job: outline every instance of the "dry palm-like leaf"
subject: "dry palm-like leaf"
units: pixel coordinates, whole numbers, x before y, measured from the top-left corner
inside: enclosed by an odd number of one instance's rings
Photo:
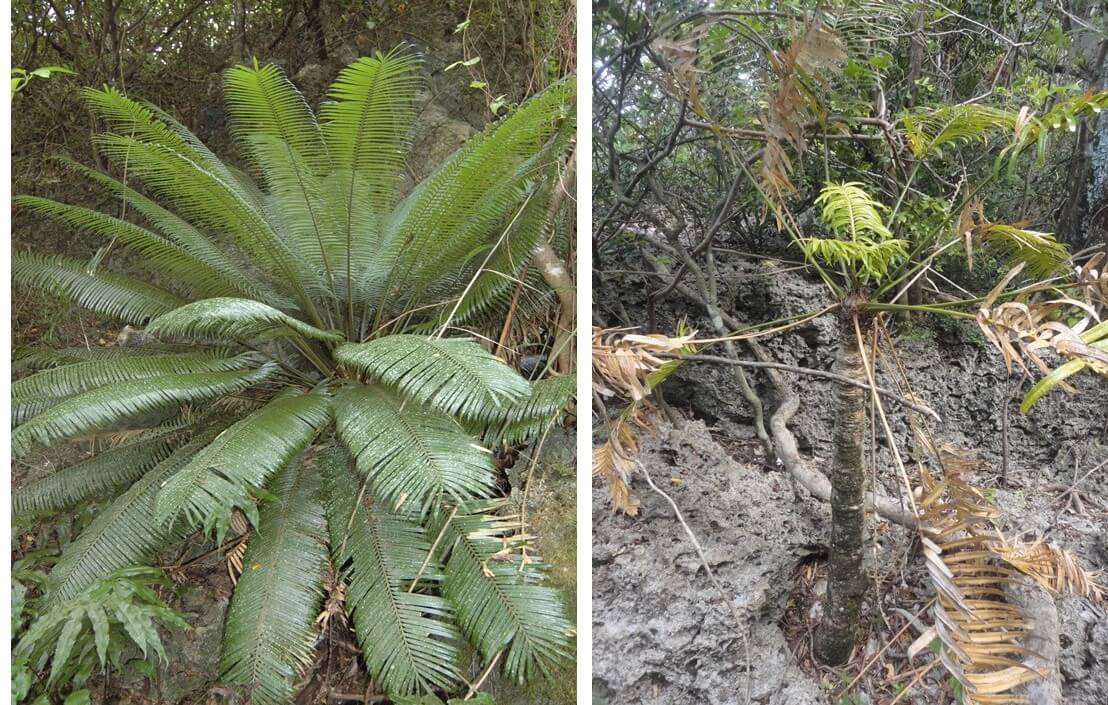
[[[793,164],[786,150],[788,144],[800,155],[805,150],[804,123],[811,117],[815,102],[805,83],[820,80],[822,70],[838,67],[846,60],[846,54],[838,37],[818,16],[783,50],[770,56],[772,68],[777,78],[767,97],[766,133],[767,140],[758,174],[767,194],[775,203],[782,203],[786,194],[795,190],[791,178]]]
[[[656,38],[652,45],[665,61],[669,70],[666,76],[666,88],[672,93],[687,99],[697,114],[703,115],[704,111],[699,100],[699,77],[704,71],[697,66],[700,42],[715,22],[709,20],[681,38]]]
[[[1085,368],[1102,375],[1108,375],[1108,322],[1101,322],[1095,304],[1068,297],[1039,301],[1012,301],[993,306],[998,289],[994,289],[977,313],[977,323],[987,339],[1001,351],[1007,369],[1011,373],[1013,361],[1026,372],[1030,373],[1022,359],[1029,359],[1045,376],[1028,392],[1020,406],[1024,414],[1040,398],[1057,385],[1071,393],[1075,390],[1063,380]],[[1045,351],[1051,351],[1061,358],[1062,364],[1054,368],[1042,358]],[[1098,295],[1099,280],[1085,289],[1089,296]]]
[[[650,394],[651,388],[661,381],[656,373],[674,368],[676,361],[659,358],[657,354],[670,354],[690,351],[695,337],[695,330],[672,338],[658,334],[646,335],[627,332],[633,329],[622,328],[604,329],[594,326],[592,346],[593,385],[596,392],[605,397],[621,396],[634,402],[643,399]]]
[[[1076,283],[1084,302],[1093,308],[1101,318],[1108,308],[1108,252],[1097,252],[1086,263],[1076,269]]]
[[[347,624],[345,607],[346,599],[346,582],[339,578],[335,571],[332,562],[327,560],[324,567],[324,589],[327,596],[323,608],[315,620],[321,631],[326,631],[334,618],[340,624]]]
[[[1021,572],[1031,577],[1040,585],[1052,593],[1068,593],[1085,597],[1097,604],[1103,600],[1103,587],[1096,582],[1101,573],[1088,571],[1081,567],[1072,554],[1054,545],[1038,541],[1029,543],[1021,542],[1008,543],[1002,541],[992,546],[992,550],[1005,561]]]
[[[225,558],[228,574],[233,584],[237,584],[238,577],[243,573],[243,558],[248,546],[250,528],[247,518],[242,512],[236,510],[231,514],[230,525],[231,531],[238,537],[234,546],[226,552]]]
[[[918,502],[921,538],[927,567],[937,593],[932,612],[935,634],[944,645],[940,657],[945,667],[963,685],[965,705],[1006,705],[1025,701],[1012,690],[1039,677],[1041,673],[1025,664],[1024,659],[1032,654],[1020,643],[1029,633],[1029,625],[1020,610],[1006,600],[1003,585],[1015,580],[1016,572],[998,559],[992,549],[991,523],[998,513],[979,490],[949,471],[941,481],[922,467]]]
[[[634,457],[639,454],[639,443],[634,427],[645,429],[649,427],[639,402],[629,407],[611,424],[608,438],[605,443],[593,449],[592,471],[594,476],[603,478],[607,484],[610,502],[615,509],[632,516],[637,515],[640,501],[629,484],[635,469]]]
[[[1015,585],[1022,573],[1053,593],[1068,592],[1100,602],[1103,588],[1095,582],[1099,574],[1084,570],[1070,553],[1043,542],[1009,542],[994,528],[999,513],[980,490],[965,479],[964,472],[980,467],[980,456],[942,441],[930,441],[912,421],[913,433],[933,458],[940,459],[946,471],[941,480],[921,466],[917,502],[924,557],[937,597],[932,612],[934,623],[908,651],[914,655],[937,637],[944,646],[940,657],[948,671],[959,680],[966,692],[965,705],[1005,705],[1026,701],[1011,691],[1041,676],[1029,663],[1037,656],[1023,645],[1032,627],[1018,608],[1008,600],[1005,587]]]
[[[682,323],[676,336],[637,334],[626,328],[602,329],[594,326],[592,343],[593,389],[599,396],[626,398],[630,403],[609,426],[607,441],[593,450],[593,475],[605,478],[613,507],[630,515],[637,515],[639,501],[629,485],[635,470],[634,459],[640,450],[635,428],[650,429],[648,415],[651,408],[647,399],[653,389],[680,365],[679,359],[662,359],[659,354],[675,354],[693,352],[695,343],[695,331],[688,331]]]

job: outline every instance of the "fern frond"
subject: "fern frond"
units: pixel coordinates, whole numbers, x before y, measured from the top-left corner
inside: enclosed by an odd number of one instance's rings
[[[258,515],[252,497],[277,472],[303,451],[331,420],[330,400],[320,393],[280,396],[262,408],[230,426],[165,483],[157,498],[157,515],[160,522],[173,522],[183,513],[191,526],[202,525],[206,531],[225,528],[233,509],[240,508],[257,527]]]
[[[405,402],[383,387],[358,385],[335,395],[336,425],[339,436],[353,455],[359,472],[369,479],[374,496],[380,500],[416,513],[422,513],[445,494],[462,501],[487,494],[492,488],[494,479],[491,453],[476,443],[452,418],[411,401]]]
[[[834,265],[842,265],[850,271],[854,279],[881,281],[894,261],[907,256],[907,242],[894,238],[883,222],[880,211],[886,208],[870,197],[859,182],[827,183],[814,203],[822,207],[822,218],[832,232],[845,239],[803,238],[798,241],[806,257],[819,259]]]
[[[442,278],[436,285],[447,295],[438,312],[423,328],[431,333],[449,319],[455,324],[467,323],[488,312],[499,311],[507,306],[513,290],[520,285],[517,280],[526,273],[536,246],[547,238],[551,224],[548,220],[553,178],[543,181],[527,199],[514,223],[506,229],[502,241],[493,245],[496,249],[486,264],[484,253],[479,253],[462,267]],[[464,299],[458,304],[457,297],[464,295]],[[532,282],[524,282],[525,287]]]
[[[153,354],[93,360],[54,367],[21,379],[12,384],[11,393],[14,400],[20,401],[35,397],[63,397],[84,392],[96,387],[164,375],[239,370],[256,365],[257,360],[250,354],[233,357],[227,357],[219,352],[194,352]]]
[[[141,325],[150,319],[183,304],[184,300],[168,292],[127,277],[103,271],[90,272],[85,262],[55,256],[45,256],[32,253],[12,253],[12,277],[15,282],[73,302],[93,312]]]
[[[571,118],[574,84],[570,81],[553,85],[529,101],[514,113],[470,141],[414,190],[398,208],[395,228],[385,238],[383,257],[390,273],[386,281],[367,282],[371,296],[384,297],[388,291],[395,297],[422,293],[428,284],[437,280],[482,249],[493,246],[507,223],[506,214],[513,214],[525,198],[527,182],[545,171],[542,146],[559,133],[560,121]]]
[[[504,506],[503,501],[478,501],[462,505],[453,514],[441,509],[430,531],[443,532],[439,555],[446,556],[443,590],[454,609],[463,632],[488,661],[504,649],[503,672],[508,678],[521,683],[552,672],[555,666],[571,657],[570,640],[572,630],[559,594],[554,588],[543,585],[545,566],[534,556],[520,549],[521,539],[514,536],[519,529],[518,521],[496,515]]]
[[[119,135],[99,135],[95,140],[99,149],[114,162],[127,164],[129,170],[149,188],[169,201],[179,215],[197,227],[222,234],[247,253],[270,275],[276,278],[275,283],[301,295],[313,280],[311,273],[296,257],[265,217],[254,197],[245,191],[235,176],[216,173],[184,155],[157,144],[150,144]]]
[[[882,240],[891,238],[892,234],[883,223],[880,213],[885,207],[870,197],[860,182],[826,183],[814,203],[822,207],[821,214],[824,221],[835,234],[846,237],[851,241]]]
[[[145,330],[149,334],[163,337],[210,338],[233,340],[278,337],[296,335],[323,341],[339,342],[344,339],[339,333],[320,330],[259,301],[247,299],[220,297],[189,303],[152,320]]]
[[[167,457],[172,447],[170,440],[162,436],[144,439],[104,450],[89,459],[61,469],[12,493],[12,512],[17,515],[44,514],[55,512],[126,486],[140,478],[155,465]]]
[[[250,701],[256,705],[283,705],[292,702],[295,681],[311,663],[316,619],[323,596],[322,587],[326,559],[327,527],[322,504],[319,476],[315,468],[301,462],[291,462],[267,486],[273,498],[263,504],[257,530],[250,540],[243,563],[243,572],[236,585],[227,615],[220,668],[224,681],[247,686]]]
[[[369,673],[390,696],[428,693],[438,689],[449,689],[459,681],[459,634],[451,623],[452,611],[446,600],[425,590],[427,586],[438,586],[442,579],[441,565],[430,555],[431,545],[421,525],[354,491],[359,482],[341,453],[329,457],[325,472],[328,489],[327,509],[333,564],[341,569],[347,586],[346,601]],[[413,591],[413,584],[426,587]]]
[[[198,260],[206,264],[219,274],[223,283],[245,296],[268,301],[280,307],[290,307],[292,302],[267,284],[260,281],[237,257],[235,253],[219,247],[206,235],[183,219],[114,178],[69,159],[59,158],[61,162],[91,180],[107,188],[150,222],[158,231],[178,244]]]
[[[120,360],[137,357],[196,351],[194,345],[151,345],[133,346],[119,345],[110,347],[35,348],[16,358],[12,363],[13,372],[28,370],[35,371],[90,361]],[[229,352],[225,349],[210,349],[211,354],[225,357]]]
[[[184,403],[204,401],[245,389],[270,377],[277,369],[275,363],[269,362],[257,369],[156,376],[96,389],[68,398],[15,429],[11,434],[12,450],[18,456],[26,455],[33,442],[48,443],[61,438],[70,438],[95,430],[102,430],[126,419]]]
[[[79,536],[63,550],[61,557],[50,573],[46,597],[47,604],[56,604],[72,598],[87,586],[111,574],[114,570],[146,563],[160,550],[169,544],[184,537],[190,530],[183,524],[168,526],[155,521],[155,498],[162,482],[181,467],[212,435],[206,434],[175,451],[143,476],[126,492],[102,510]]]
[[[304,98],[278,66],[268,64],[263,66],[235,66],[225,71],[223,84],[225,100],[231,117],[232,133],[254,163],[263,179],[268,179],[267,161],[255,152],[254,137],[262,135],[274,138],[296,153],[298,159],[310,166],[310,173],[321,175],[329,169],[330,159],[315,117]]]
[[[507,403],[525,399],[530,391],[528,383],[513,370],[474,341],[463,339],[445,339],[403,334],[382,337],[367,343],[347,343],[335,350],[336,361],[368,375],[374,380],[395,388],[405,395],[452,415],[474,418],[489,414]]]

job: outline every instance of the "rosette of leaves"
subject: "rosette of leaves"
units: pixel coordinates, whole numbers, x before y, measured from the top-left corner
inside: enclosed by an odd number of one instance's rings
[[[542,675],[569,653],[572,628],[555,589],[544,585],[544,566],[515,539],[519,530],[489,504],[494,491],[493,443],[524,440],[557,416],[574,389],[564,378],[529,383],[465,332],[496,315],[539,240],[550,236],[547,210],[558,166],[572,134],[573,83],[552,86],[463,146],[424,181],[406,190],[404,169],[418,86],[418,60],[408,50],[356,60],[339,74],[317,114],[276,66],[238,66],[225,73],[225,98],[246,171],[223,162],[171,116],[109,88],[84,91],[89,107],[110,129],[94,141],[131,183],[74,165],[125,203],[126,218],[30,196],[16,198],[17,206],[133,251],[151,274],[147,281],[76,261],[31,252],[13,256],[15,281],[144,329],[156,341],[142,346],[37,354],[34,373],[13,384],[14,452],[77,437],[114,437],[107,450],[22,489],[13,500],[17,511],[51,512],[106,493],[114,498],[63,554],[49,576],[46,600],[62,605],[114,570],[143,563],[199,529],[221,540],[237,510],[253,527],[225,627],[221,678],[244,686],[255,705],[291,702],[296,679],[311,662],[327,575],[337,572],[368,673],[391,696],[454,692],[461,682],[466,644],[520,682]]]

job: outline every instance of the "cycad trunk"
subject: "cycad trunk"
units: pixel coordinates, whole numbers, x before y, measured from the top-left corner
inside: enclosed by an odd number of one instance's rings
[[[838,408],[832,476],[832,525],[829,549],[829,577],[822,622],[817,631],[814,645],[817,657],[825,663],[832,665],[842,664],[848,659],[853,647],[865,585],[863,569],[864,488],[863,453],[864,431],[864,389],[855,386],[839,385]],[[865,372],[852,321],[844,316],[839,350],[835,365],[835,372],[855,379],[864,379]]]

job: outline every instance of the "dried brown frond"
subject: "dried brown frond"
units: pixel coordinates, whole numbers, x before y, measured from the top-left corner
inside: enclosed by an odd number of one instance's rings
[[[697,66],[700,42],[715,22],[711,18],[680,38],[656,38],[651,46],[663,57],[668,69],[665,88],[673,95],[688,100],[695,113],[704,116],[704,111],[699,100],[699,77],[704,71]]]
[[[629,485],[635,470],[634,459],[640,450],[636,430],[650,429],[649,414],[652,408],[647,400],[653,389],[678,367],[680,360],[662,358],[657,355],[693,352],[695,345],[695,331],[686,331],[682,323],[676,336],[638,334],[627,328],[593,329],[592,347],[593,389],[596,394],[608,398],[618,397],[631,402],[614,421],[610,422],[607,441],[593,449],[593,475],[604,478],[608,487],[610,500],[615,509],[630,515],[637,515],[639,500]]]
[[[635,470],[634,458],[638,455],[640,448],[635,428],[648,429],[649,423],[640,403],[633,403],[610,426],[608,439],[601,445],[593,449],[592,471],[594,476],[603,478],[608,486],[609,498],[614,509],[632,516],[637,515],[640,501],[629,485]]]
[[[927,569],[938,594],[932,609],[934,635],[943,642],[940,657],[945,667],[962,685],[965,694],[964,705],[1003,705],[1026,702],[1010,691],[1043,675],[1024,662],[1032,654],[1021,644],[1031,627],[1017,606],[1008,603],[1003,587],[1015,579],[1015,571],[998,559],[991,549],[993,541],[991,526],[998,513],[979,490],[952,473],[940,480],[921,467],[918,505],[921,537]]]
[[[1103,599],[1103,587],[1096,582],[1101,573],[1084,570],[1072,554],[1054,545],[1037,541],[1031,543],[1017,542],[1011,544],[1002,541],[993,546],[993,551],[1005,561],[1052,593],[1067,593],[1081,596],[1099,604]]]
[[[808,83],[821,81],[821,71],[840,66],[846,59],[846,54],[837,35],[817,17],[780,52],[775,52],[770,58],[776,80],[767,97],[767,113],[765,121],[767,140],[762,159],[759,175],[767,196],[776,203],[783,204],[785,196],[795,190],[791,178],[794,168],[786,149],[787,144],[798,154],[803,154],[806,146],[804,135],[804,123],[812,117],[815,110],[815,101],[807,87]]]
[[[228,574],[233,584],[237,584],[237,578],[243,573],[243,558],[246,551],[249,538],[250,528],[248,520],[242,512],[236,510],[231,515],[230,524],[231,530],[237,537],[237,542],[225,553],[225,561]]]
[[[1084,300],[1102,319],[1108,308],[1108,253],[1098,252],[1091,257],[1087,262],[1076,270],[1076,282]]]
[[[324,589],[327,596],[324,606],[316,620],[316,624],[325,632],[330,625],[332,620],[336,618],[341,625],[346,625],[345,601],[346,597],[346,583],[337,574],[330,560],[325,562]]]
[[[670,337],[658,334],[648,335],[632,333],[626,328],[602,329],[594,326],[592,344],[593,390],[603,397],[619,396],[634,401],[642,400],[650,394],[650,390],[659,380],[653,376],[673,361],[656,357],[660,353],[675,353],[689,350],[696,332]]]
[[[992,307],[982,307],[977,313],[977,323],[988,340],[1001,351],[1008,371],[1012,372],[1012,363],[1016,362],[1024,371],[1029,372],[1022,359],[1028,359],[1045,375],[1051,374],[1052,368],[1042,357],[1043,351],[1052,351],[1064,360],[1081,359],[1091,368],[1101,374],[1108,374],[1108,353],[1086,342],[1082,337],[1089,324],[1099,319],[1092,305],[1072,298],[1064,297],[1047,301],[1025,303],[1017,301],[1006,302]],[[1077,322],[1067,325],[1066,319]],[[1067,384],[1062,386],[1072,391]]]

